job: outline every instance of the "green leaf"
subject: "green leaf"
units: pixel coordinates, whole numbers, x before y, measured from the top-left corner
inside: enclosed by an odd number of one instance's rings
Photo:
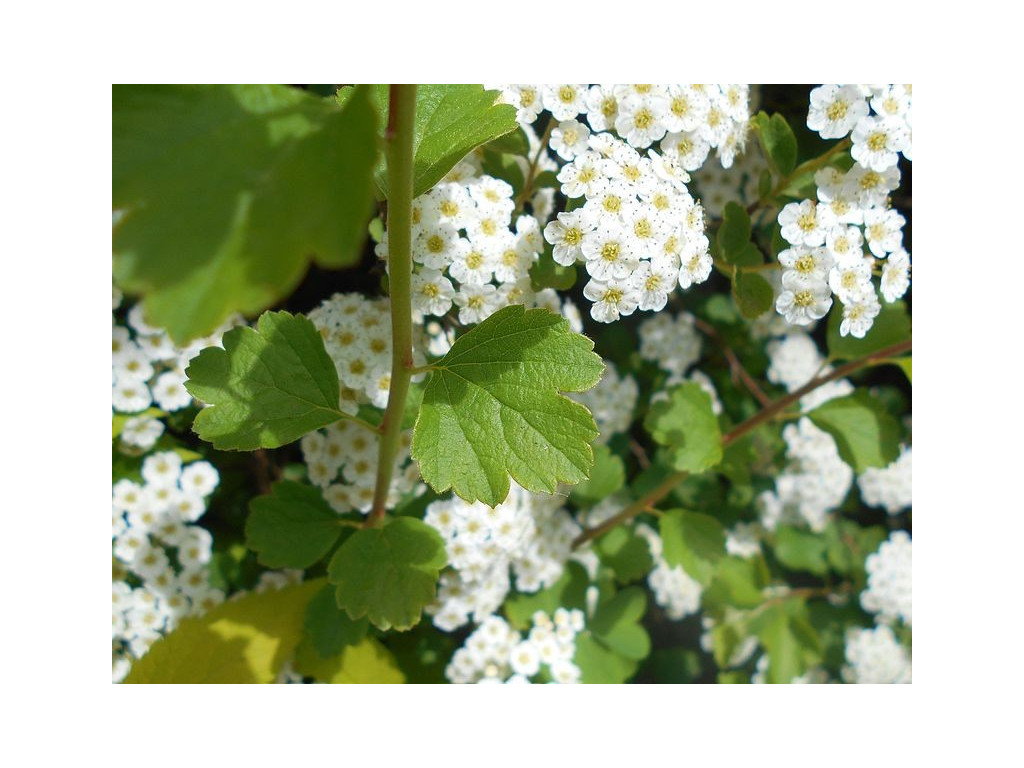
[[[246,546],[258,553],[259,562],[271,568],[290,568],[305,569],[317,562],[327,554],[339,538],[341,531],[338,516],[324,499],[319,489],[309,485],[286,480],[275,484],[270,495],[255,497],[250,503],[250,513],[245,525]]]
[[[368,619],[352,620],[336,603],[334,586],[327,584],[309,602],[305,616],[304,625],[306,636],[319,656],[325,658],[337,655],[345,648],[361,642],[366,636],[369,626]]]
[[[663,542],[664,559],[670,566],[682,566],[686,573],[705,587],[710,584],[715,571],[716,564],[725,556],[725,532],[723,526],[716,519],[704,514],[678,509],[667,513],[660,518],[660,531]]]
[[[816,631],[810,623],[804,599],[790,599],[769,606],[751,621],[750,628],[758,638],[768,654],[769,662],[766,679],[770,683],[790,683],[794,678],[803,674],[809,666],[820,661],[821,647]]]
[[[529,491],[553,493],[559,482],[576,483],[588,477],[594,460],[590,442],[599,434],[589,410],[559,393],[584,391],[597,383],[604,368],[589,339],[571,331],[567,320],[545,309],[525,310],[522,305],[512,305],[498,311],[456,340],[448,354],[434,365],[424,395],[412,442],[412,455],[418,462],[423,479],[439,494],[451,487],[461,498],[494,506],[506,499],[509,489],[509,475]]]
[[[423,607],[434,599],[439,572],[447,563],[444,541],[433,527],[415,518],[403,517],[392,520],[382,527],[357,531],[337,550],[328,567],[329,581],[336,586],[337,605],[346,611],[351,619],[357,620],[365,616],[378,628],[384,630],[394,628],[402,632],[419,622]]]
[[[900,367],[905,374],[909,382],[912,382],[912,357],[907,357],[895,359],[890,361]]]
[[[723,221],[717,233],[717,242],[723,257],[731,263],[735,263],[731,257],[743,250],[751,240],[751,224],[749,216],[744,208],[736,202],[727,202],[723,214]]]
[[[762,590],[766,584],[763,571],[763,564],[759,558],[743,559],[738,557],[726,556],[718,562],[712,583],[702,596],[702,602],[709,605],[726,605],[739,608],[755,608],[763,602]]]
[[[256,328],[238,327],[223,335],[224,348],[208,347],[192,360],[186,371],[186,389],[196,398],[210,405],[197,415],[193,428],[199,436],[221,450],[254,450],[258,448],[275,448],[298,439],[309,432],[346,416],[338,409],[340,389],[335,365],[325,350],[322,339],[312,322],[305,317],[284,312],[266,312],[260,318]]]
[[[602,563],[612,569],[618,582],[625,583],[641,579],[653,569],[653,560],[648,542],[634,532],[622,526],[612,529],[595,541],[594,547]]]
[[[827,541],[824,536],[789,526],[779,526],[776,532],[774,552],[779,561],[786,567],[793,570],[806,571],[823,576],[828,570],[826,559]]]
[[[786,176],[793,171],[796,165],[797,153],[797,144],[795,136],[787,121],[780,114],[774,114],[769,117],[765,112],[759,112],[752,121],[768,160],[779,176]]]
[[[605,647],[626,658],[636,661],[645,658],[650,652],[651,645],[649,636],[640,622],[646,609],[646,596],[644,590],[638,587],[631,587],[616,593],[613,597],[599,605],[594,615],[588,622],[588,629]]]
[[[870,467],[886,467],[899,456],[900,427],[898,423],[877,398],[866,391],[860,390],[848,396],[828,401],[807,414],[817,426],[830,434],[835,439],[841,458],[859,474]]]
[[[829,524],[823,534],[826,541],[828,561],[832,568],[842,574],[862,573],[864,569],[864,562],[867,556],[875,552],[888,535],[887,530],[881,526],[862,527],[853,521],[840,519],[837,524]]]
[[[852,359],[871,354],[879,350],[911,338],[911,320],[904,302],[900,301],[892,303],[882,302],[882,307],[872,326],[862,340],[849,335],[843,338],[840,333],[843,312],[841,302],[837,300],[838,306],[834,307],[830,313],[827,334],[828,349],[830,357],[835,360]]]
[[[518,196],[525,185],[525,180],[522,169],[513,155],[484,150],[481,168],[484,174],[506,181],[512,186],[514,195]]]
[[[770,283],[759,274],[752,272],[737,271],[732,284],[732,293],[741,314],[748,320],[755,319],[772,308],[774,304],[774,291]]]
[[[134,663],[125,683],[272,683],[300,640],[306,606],[311,596],[325,584],[322,578],[277,590],[249,594],[222,604],[201,617],[183,619],[174,631],[157,640],[143,657]]]
[[[372,204],[372,173],[377,157],[376,117],[366,88],[360,88],[344,107],[290,87],[270,85],[114,85],[113,90],[113,207],[126,212],[113,231],[114,276],[126,292],[143,294],[147,321],[164,328],[178,343],[213,332],[232,312],[257,313],[289,295],[305,274],[311,258],[324,267],[352,266],[359,260]]]
[[[635,674],[639,663],[611,650],[590,633],[586,631],[577,636],[574,662],[581,670],[581,682],[588,684],[620,684],[625,682]]]
[[[313,677],[318,683],[333,684],[400,684],[406,681],[394,657],[378,640],[367,637],[328,658],[323,658],[307,643],[300,644],[296,652],[295,665],[296,671],[306,677]]]
[[[496,104],[499,91],[485,90],[479,85],[456,85],[420,84],[417,89],[416,110],[413,141],[414,149],[414,196],[418,196],[435,185],[472,150],[516,130],[518,126],[515,107],[505,104]],[[377,85],[376,92],[382,117],[381,126],[387,123],[388,85]],[[385,170],[382,163],[377,170],[377,185],[383,197],[388,197],[388,184]],[[346,101],[349,97],[339,92],[339,98]]]
[[[578,506],[590,506],[596,504],[610,496],[622,488],[625,482],[625,468],[622,459],[611,451],[607,445],[597,445],[593,447],[594,455],[594,465],[590,477],[572,488],[569,498]]]
[[[652,404],[644,423],[646,429],[659,444],[666,446],[675,469],[697,473],[715,466],[723,459],[722,440],[717,418],[713,412],[710,396],[696,382],[686,382],[669,390],[669,399]]]

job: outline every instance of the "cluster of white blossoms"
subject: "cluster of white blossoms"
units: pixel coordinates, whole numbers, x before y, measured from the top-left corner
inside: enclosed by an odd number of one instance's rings
[[[770,361],[767,377],[770,382],[784,386],[787,391],[792,392],[807,384],[811,379],[825,375],[832,371],[834,367],[825,364],[825,360],[811,336],[798,329],[791,329],[783,338],[771,340],[765,347]],[[801,408],[805,413],[830,400],[848,395],[854,391],[853,385],[847,379],[839,379],[818,387],[800,399]]]
[[[304,436],[300,443],[310,482],[320,488],[325,499],[335,512],[342,514],[355,510],[365,514],[371,510],[376,480],[380,435],[353,421],[341,420]],[[418,469],[410,457],[412,434],[411,429],[401,433],[396,459],[397,470],[393,474],[386,502],[389,507],[396,505],[402,496],[421,487]]]
[[[489,85],[485,87],[502,90],[500,100],[516,107],[518,123],[528,127],[546,110],[557,124],[551,133],[551,146],[563,159],[572,160],[591,133],[614,132],[635,149],[645,149],[660,143],[662,153],[672,154],[685,170],[695,170],[705,162],[711,150],[715,149],[723,166],[728,168],[744,145],[750,116],[750,90],[748,85],[666,84],[635,85],[535,84],[531,85]]]
[[[668,314],[660,314],[643,321],[639,326],[640,344],[639,352],[642,358],[655,364],[670,373],[669,384],[684,381],[687,370],[700,359],[702,346],[701,336],[696,329],[694,316],[684,311],[673,317]]]
[[[802,675],[794,677],[787,681],[788,684],[823,684],[829,682],[829,677],[827,671],[820,667],[811,667]],[[755,670],[751,678],[751,684],[766,684],[768,671],[770,664],[770,656],[764,653],[758,660],[755,666]]]
[[[769,166],[759,146],[755,143],[749,146],[743,154],[738,156],[731,167],[724,167],[719,163],[707,163],[693,174],[692,180],[699,198],[707,214],[711,216],[721,218],[726,204],[731,201],[749,205],[755,203],[759,197],[759,180],[763,171],[768,170]]]
[[[782,290],[776,299],[776,309],[791,323],[805,326],[825,316],[831,308],[834,294],[844,304],[840,334],[863,338],[882,308],[871,275],[880,269],[880,292],[887,303],[896,301],[909,289],[910,257],[903,245],[904,217],[889,207],[889,194],[899,186],[900,174],[897,164],[901,152],[909,160],[911,105],[909,86],[880,86],[826,85],[812,90],[808,126],[827,138],[841,138],[852,130],[852,155],[856,163],[846,172],[830,166],[816,172],[817,199],[786,204],[777,217],[782,236],[792,246],[778,254],[782,271]],[[870,117],[868,100],[877,113]]]
[[[877,551],[866,558],[865,567],[868,577],[867,587],[860,595],[861,606],[867,611],[877,614],[876,619],[883,623],[892,623],[898,619],[908,626],[912,624],[912,540],[907,532],[900,530],[891,533],[887,541],[883,542]]]
[[[891,516],[911,506],[912,502],[912,447],[905,446],[896,460],[885,468],[869,468],[857,478],[862,500],[868,505],[885,509]]]
[[[443,181],[413,201],[412,220],[412,257],[417,266],[412,278],[412,303],[414,315],[419,321],[428,316],[442,317],[457,305],[459,322],[463,324],[477,324],[499,309],[512,304],[532,305],[533,297],[529,271],[543,250],[544,244],[537,218],[531,215],[519,215],[512,221],[516,206],[511,185],[503,180],[484,175],[463,177],[458,181]],[[377,255],[384,260],[388,252],[387,232],[376,248]],[[472,171],[472,165],[464,164],[467,174]]]
[[[175,345],[166,332],[144,322],[141,304],[135,304],[127,314],[127,325],[112,324],[112,403],[114,411],[123,414],[136,414],[124,422],[120,436],[123,445],[144,451],[153,447],[165,430],[157,412],[145,412],[153,406],[165,412],[177,411],[192,404],[194,400],[184,387],[185,370],[190,360],[205,347],[219,345],[223,333],[239,323],[239,319],[233,318],[208,337],[195,340],[183,347]],[[115,301],[119,304],[120,295],[115,292]]]
[[[635,533],[647,541],[655,564],[647,578],[647,582],[654,596],[655,602],[664,609],[667,617],[673,620],[678,620],[695,613],[699,610],[702,590],[701,584],[689,576],[681,566],[670,566],[663,557],[663,545],[660,535],[653,529],[645,524],[641,523],[635,526]]]
[[[586,627],[583,611],[557,608],[552,618],[540,610],[532,616],[532,628],[525,638],[500,617],[494,615],[487,617],[454,654],[445,671],[447,679],[453,683],[531,683],[531,678],[542,674],[553,683],[571,684],[579,682],[582,673],[573,661],[576,645],[576,635]]]
[[[761,493],[757,500],[763,526],[768,530],[774,530],[781,523],[805,523],[817,534],[825,529],[829,513],[840,506],[847,496],[853,481],[853,471],[840,457],[834,439],[806,418],[802,418],[795,424],[789,424],[783,430],[783,438],[787,446],[786,454],[788,462],[784,470],[777,476],[774,490]]]
[[[386,299],[372,299],[357,293],[339,293],[326,300],[306,315],[322,336],[326,351],[335,363],[341,386],[339,410],[354,415],[360,404],[370,403],[379,408],[385,408],[389,394],[392,357],[390,302]],[[421,365],[425,363],[423,339],[414,336],[413,343],[414,364]]]
[[[114,561],[113,594],[113,678],[116,683],[124,678],[134,660],[143,656],[157,638],[174,628],[182,617],[201,613],[224,600],[224,593],[210,586],[208,566],[212,552],[212,537],[205,529],[195,524],[206,510],[208,497],[220,482],[216,468],[206,461],[195,461],[185,466],[177,452],[153,453],[144,459],[141,469],[141,483],[128,479],[119,480],[112,487],[112,550]]]
[[[871,629],[854,628],[847,631],[845,643],[845,655],[847,663],[842,670],[842,677],[847,683],[878,684],[912,683],[912,663],[907,649],[900,642],[890,627],[886,625],[881,625]]]
[[[432,502],[427,509],[424,521],[439,531],[445,542],[448,561],[453,570],[446,570],[441,576],[436,599],[427,609],[437,627],[450,632],[473,620],[479,622],[498,609],[508,594],[513,573],[518,591],[532,593],[552,584],[560,578],[572,550],[572,542],[581,530],[561,504],[562,498],[556,495],[531,493],[512,481],[505,501],[492,508],[480,502],[468,503],[458,497]]]
[[[584,199],[583,204],[559,215],[544,228],[544,238],[553,246],[552,259],[566,267],[582,261],[591,279],[584,288],[584,295],[593,302],[590,316],[605,324],[639,310],[659,311],[665,307],[669,295],[677,286],[685,289],[708,278],[712,267],[702,208],[686,190],[687,173],[671,157],[650,150],[647,157],[609,134],[595,134],[588,139],[588,149],[575,156],[558,174],[562,192],[571,200]]]
[[[586,406],[593,415],[600,434],[595,441],[596,444],[607,444],[613,435],[627,431],[632,422],[638,395],[638,385],[631,375],[620,376],[614,364],[608,361],[602,378],[595,387],[585,392],[570,394],[572,398]]]

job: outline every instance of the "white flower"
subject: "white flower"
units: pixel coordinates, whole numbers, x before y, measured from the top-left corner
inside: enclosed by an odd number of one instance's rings
[[[820,284],[826,280],[834,261],[832,255],[823,247],[808,247],[798,246],[781,251],[778,256],[779,262],[785,269],[782,276],[784,286],[796,288]]]
[[[454,297],[454,302],[461,308],[459,312],[459,321],[464,324],[478,323],[490,316],[498,307],[496,286],[489,284],[479,286],[462,285]]]
[[[825,316],[832,305],[831,293],[827,284],[823,280],[819,283],[803,286],[797,285],[795,289],[784,285],[776,301],[776,309],[778,313],[784,316],[787,322],[797,325],[807,325]],[[786,272],[791,276],[795,272]]]
[[[632,275],[631,279],[640,296],[638,306],[641,311],[661,311],[667,303],[668,294],[676,285],[678,273],[671,263],[664,259],[653,261],[644,261]]]
[[[859,120],[869,113],[868,105],[863,95],[856,86],[828,84],[813,89],[810,94],[810,106],[807,122],[809,128],[816,131],[825,139],[833,139],[845,137]]]
[[[643,96],[633,94],[620,101],[618,114],[615,121],[615,131],[633,147],[644,148],[661,139],[665,134],[667,129],[664,120],[668,105],[664,96],[652,92]]]
[[[550,111],[555,118],[560,121],[574,120],[578,115],[586,110],[585,98],[589,90],[586,85],[578,84],[558,84],[543,87],[542,98],[543,106]]]
[[[544,239],[553,246],[552,255],[555,262],[563,266],[571,266],[584,257],[581,248],[585,235],[593,230],[589,217],[585,216],[581,209],[567,213],[563,212],[557,214],[556,219],[548,223],[544,230]]]
[[[886,301],[891,303],[903,296],[909,287],[910,283],[909,277],[910,261],[909,254],[901,248],[888,257],[883,267],[880,286],[882,294]]]
[[[852,133],[853,146],[851,150],[852,157],[860,164],[879,173],[898,164],[899,154],[908,144],[908,130],[905,122],[899,119],[864,117],[857,124]]]
[[[620,315],[627,316],[634,312],[640,300],[639,292],[626,280],[613,279],[606,282],[591,280],[584,289],[584,295],[593,302],[591,309],[591,316],[600,322],[609,323],[617,320]]]
[[[619,225],[610,221],[599,226],[594,232],[587,234],[582,243],[581,248],[586,261],[586,269],[594,279],[606,282],[612,279],[621,279],[628,278],[638,266],[638,261],[633,252],[633,241]]]
[[[902,228],[905,223],[904,217],[894,210],[875,210],[866,211],[864,215],[865,233],[869,248],[873,254],[879,258],[884,258],[890,253],[894,252],[902,247]]]
[[[874,295],[874,291],[871,281],[871,272],[873,260],[865,256],[859,251],[850,253],[839,258],[828,274],[828,282],[831,289],[844,303],[855,301],[866,294]]]
[[[681,287],[687,289],[692,285],[704,282],[710,275],[713,265],[713,260],[708,251],[709,244],[705,235],[689,239],[680,259],[681,264],[678,276],[678,280]]]
[[[840,336],[852,335],[856,338],[863,338],[871,327],[881,308],[874,290],[863,293],[857,298],[843,304],[843,317],[840,327]]]
[[[561,157],[566,160],[573,160],[579,153],[587,151],[590,132],[589,128],[575,120],[570,120],[562,122],[552,130],[550,141],[551,148]]]
[[[799,203],[789,203],[779,212],[778,219],[782,237],[794,245],[821,246],[824,242],[826,229],[817,212],[817,207],[814,201],[806,200]]]

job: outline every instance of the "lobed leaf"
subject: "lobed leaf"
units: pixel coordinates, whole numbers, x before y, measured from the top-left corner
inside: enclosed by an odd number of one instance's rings
[[[581,392],[597,384],[604,367],[590,340],[571,331],[567,320],[545,309],[526,310],[522,305],[512,305],[496,312],[456,341],[447,355],[435,364],[426,386],[412,442],[412,456],[418,461],[422,477],[438,494],[450,488],[463,499],[495,506],[506,498],[510,487],[509,476],[529,491],[553,493],[560,482],[577,483],[588,477],[594,461],[591,443],[598,433],[589,410],[559,392]]]
[[[325,350],[322,339],[312,322],[305,317],[284,312],[267,312],[260,317],[256,329],[241,326],[230,331],[223,336],[223,347],[205,348],[188,366],[186,388],[193,396],[210,405],[197,415],[193,428],[199,436],[221,450],[254,450],[258,448],[275,448],[298,439],[308,432],[347,416],[338,409],[340,387],[335,365]]]
[[[222,604],[202,616],[183,619],[174,631],[157,640],[143,657],[134,663],[125,683],[272,683],[301,639],[303,618],[309,598],[325,584],[322,578],[277,590],[249,594]]]
[[[114,229],[114,276],[125,291],[143,294],[147,321],[162,327],[179,343],[213,332],[232,312],[257,313],[290,294],[314,259],[321,266],[338,268],[358,262],[372,203],[372,173],[377,157],[377,119],[367,89],[359,88],[345,106],[281,85],[115,85],[113,89],[113,207],[125,213]]]
[[[665,445],[676,469],[697,473],[716,466],[723,458],[722,439],[717,419],[713,412],[710,396],[696,382],[686,382],[675,387],[669,391],[669,399],[653,403],[643,424],[658,444]]]
[[[329,581],[336,586],[336,602],[354,621],[366,617],[380,630],[394,629],[404,631],[419,622],[423,608],[434,599],[439,572],[447,563],[444,541],[433,527],[415,518],[402,517],[392,520],[382,527],[358,531],[346,540],[332,558],[328,568]]]
[[[304,569],[316,563],[328,553],[341,534],[338,516],[324,499],[319,489],[309,485],[285,480],[274,485],[271,494],[257,497],[250,502],[250,513],[245,526],[246,546],[257,552],[259,562],[271,568],[293,568]]]
[[[859,474],[871,467],[886,467],[899,457],[900,425],[876,397],[865,391],[859,390],[848,396],[828,401],[819,406],[808,414],[812,421],[835,439],[841,458]]]

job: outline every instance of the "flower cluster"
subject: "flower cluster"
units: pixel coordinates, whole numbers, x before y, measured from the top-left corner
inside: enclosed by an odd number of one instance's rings
[[[846,634],[845,653],[847,664],[842,671],[843,679],[848,683],[874,684],[912,683],[912,667],[909,654],[889,626],[881,625],[872,629],[852,628]]]
[[[901,85],[876,87],[826,85],[812,90],[808,126],[827,138],[841,138],[852,130],[854,164],[846,173],[830,165],[814,173],[818,199],[789,203],[777,216],[782,236],[792,246],[779,253],[783,287],[776,300],[776,309],[792,324],[808,325],[829,313],[835,295],[843,304],[840,334],[863,338],[882,309],[871,275],[880,269],[880,289],[884,301],[895,302],[909,287],[910,256],[903,247],[904,217],[889,207],[888,195],[899,185],[900,173],[897,164],[901,152],[909,159],[910,89]],[[878,114],[868,117],[868,98]]]
[[[808,334],[795,328],[781,338],[770,341],[765,347],[771,362],[767,374],[769,381],[783,386],[789,393],[797,390],[813,378],[830,373],[834,367],[825,364],[825,360],[814,341]],[[800,399],[800,405],[803,411],[807,412],[827,401],[850,394],[854,391],[853,385],[845,379],[839,379],[820,386]]]
[[[584,295],[593,302],[591,316],[606,324],[635,311],[659,311],[666,305],[669,293],[679,286],[685,289],[708,278],[712,265],[702,208],[686,190],[687,173],[671,158],[650,150],[647,157],[608,134],[596,134],[588,139],[588,149],[576,155],[558,174],[562,192],[571,200],[584,199],[583,205],[560,214],[544,228],[544,237],[553,247],[553,260],[566,267],[582,261],[591,279],[584,289]]]
[[[663,545],[660,535],[650,527],[642,523],[635,526],[635,533],[645,539],[649,545],[654,563],[654,567],[647,578],[647,582],[654,596],[655,602],[664,609],[667,617],[673,620],[678,620],[699,611],[702,588],[699,582],[690,577],[681,566],[670,566],[663,557]]]
[[[701,337],[695,327],[695,318],[690,313],[682,312],[675,316],[660,314],[642,322],[639,328],[640,342],[639,352],[642,358],[656,364],[670,373],[669,384],[684,381],[687,370],[700,359],[702,344]]]
[[[750,90],[748,85],[656,84],[618,85],[553,84],[549,85],[489,85],[502,91],[501,100],[516,107],[518,121],[523,125],[531,125],[545,109],[558,124],[552,132],[552,147],[564,159],[571,160],[590,133],[614,132],[634,148],[645,149],[659,142],[663,152],[673,154],[684,169],[693,171],[704,163],[712,149],[716,150],[722,165],[728,168],[744,145],[750,116]],[[581,116],[586,120],[586,126],[578,121]]]
[[[390,385],[392,354],[390,303],[387,299],[370,299],[358,293],[339,293],[324,301],[307,315],[319,331],[328,354],[334,361],[341,385],[339,409],[353,415],[360,404],[368,402],[381,409],[386,406]],[[414,338],[413,351],[415,365],[425,364],[422,339]]]
[[[858,485],[863,501],[870,506],[884,508],[891,516],[911,506],[912,500],[912,448],[906,445],[897,459],[885,468],[868,468],[858,479]]]
[[[456,305],[460,324],[473,324],[482,321],[499,309],[510,304],[532,304],[533,294],[529,273],[544,247],[538,220],[532,215],[520,215],[512,222],[516,206],[511,185],[497,178],[471,175],[473,166],[464,163],[459,181],[444,181],[413,201],[412,258],[418,266],[412,278],[413,313],[420,320],[426,316],[444,316]],[[376,250],[379,257],[386,258],[389,248],[386,234]]]
[[[133,660],[141,657],[161,634],[171,630],[182,617],[202,612],[224,600],[224,593],[210,586],[208,571],[212,550],[212,537],[205,529],[195,524],[206,510],[208,497],[219,483],[219,474],[207,461],[195,461],[185,466],[177,453],[169,451],[150,454],[142,462],[140,483],[129,479],[118,480],[112,487],[112,548],[114,560],[112,641],[114,653],[114,678],[117,682],[126,675]]]
[[[572,398],[586,406],[592,413],[600,433],[596,444],[606,444],[613,435],[627,431],[632,422],[638,395],[638,385],[631,375],[620,376],[613,363],[607,361],[605,373],[597,386],[583,393],[573,394]]]
[[[806,523],[814,531],[820,533],[826,526],[828,513],[839,507],[847,496],[853,480],[853,470],[840,458],[834,439],[806,418],[802,418],[795,424],[788,424],[782,432],[787,446],[786,455],[789,461],[785,469],[777,476],[774,490],[761,493],[758,497],[762,525],[772,531],[782,522]]]
[[[427,609],[437,627],[450,632],[472,620],[479,621],[495,611],[504,601],[510,588],[510,568],[520,592],[535,592],[559,580],[571,552],[571,542],[581,530],[561,506],[561,497],[529,492],[512,482],[509,494],[504,502],[492,508],[479,502],[468,503],[456,497],[434,502],[426,509],[425,522],[437,529],[445,541],[449,565],[454,569],[442,574],[436,601]]]
[[[553,683],[578,683],[581,676],[580,669],[573,663],[577,634],[584,629],[585,619],[582,611],[557,608],[552,618],[540,610],[532,616],[532,627],[525,638],[500,617],[491,615],[467,638],[465,644],[455,652],[445,672],[447,679],[453,683],[529,683],[533,677],[544,674]]]
[[[193,399],[184,387],[186,366],[203,347],[219,345],[223,333],[238,323],[238,319],[231,319],[209,337],[197,339],[183,347],[175,345],[166,332],[147,324],[143,318],[142,305],[136,304],[127,312],[127,325],[120,325],[115,321],[112,326],[112,402],[114,411],[133,415],[124,421],[120,435],[122,444],[143,451],[151,449],[164,432],[164,424],[159,420],[160,412],[173,412],[192,405]],[[155,404],[159,410],[147,411]]]
[[[304,436],[300,442],[309,480],[321,489],[325,499],[336,513],[341,514],[355,510],[367,515],[372,506],[379,454],[380,435],[353,421],[343,420]],[[398,470],[393,474],[386,504],[392,508],[403,495],[419,487],[419,475],[417,467],[410,459],[411,429],[401,433],[396,461]]]
[[[863,609],[876,614],[879,622],[890,623],[900,618],[906,625],[912,625],[912,540],[906,531],[894,531],[878,550],[866,559],[865,566],[868,576],[868,587],[859,595]]]

